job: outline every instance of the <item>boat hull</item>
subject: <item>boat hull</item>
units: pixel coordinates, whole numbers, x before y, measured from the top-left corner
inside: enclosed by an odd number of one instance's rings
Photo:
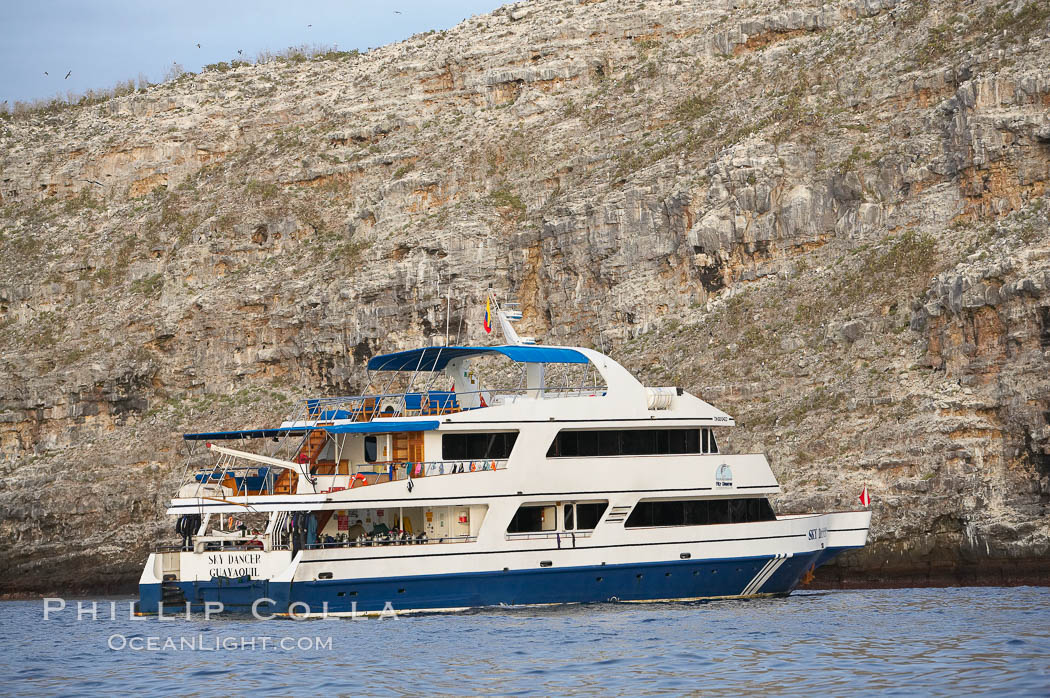
[[[204,611],[206,602],[225,613],[251,613],[254,605],[257,615],[292,613],[306,616],[454,610],[483,607],[572,603],[665,601],[776,595],[787,595],[798,587],[805,574],[819,564],[824,564],[848,548],[830,548],[804,554],[599,565],[376,578],[280,582],[261,580],[216,578],[209,581],[173,582],[140,585],[139,613],[171,615],[185,613],[187,603],[192,613]]]

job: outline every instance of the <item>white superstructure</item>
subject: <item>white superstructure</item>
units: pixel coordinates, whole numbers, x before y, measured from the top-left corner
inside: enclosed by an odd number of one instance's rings
[[[780,488],[763,454],[722,454],[718,437],[735,424],[730,416],[680,388],[646,388],[612,358],[587,348],[540,346],[513,333],[514,310],[499,310],[498,317],[513,345],[468,347],[435,346],[372,358],[368,368],[404,387],[362,396],[308,400],[299,414],[276,428],[185,435],[214,451],[214,465],[192,471],[167,511],[177,518],[183,544],[161,548],[148,559],[140,583],[142,613],[215,601],[231,609],[318,614],[450,609],[484,605],[722,597],[790,593],[810,571],[843,550],[865,545],[871,511],[776,517],[767,500]],[[521,384],[510,390],[483,387],[476,364],[487,358],[508,359],[520,368]],[[548,380],[557,371],[562,384]]]

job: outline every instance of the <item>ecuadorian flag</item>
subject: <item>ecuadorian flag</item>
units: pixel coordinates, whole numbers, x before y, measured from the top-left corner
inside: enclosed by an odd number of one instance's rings
[[[491,299],[487,298],[484,319],[484,328],[487,334],[492,332],[492,317],[490,304],[490,300]]]

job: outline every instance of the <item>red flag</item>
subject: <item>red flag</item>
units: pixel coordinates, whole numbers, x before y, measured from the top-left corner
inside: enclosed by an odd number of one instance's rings
[[[866,508],[870,506],[870,497],[866,485],[865,485],[861,493],[858,498],[861,504]]]

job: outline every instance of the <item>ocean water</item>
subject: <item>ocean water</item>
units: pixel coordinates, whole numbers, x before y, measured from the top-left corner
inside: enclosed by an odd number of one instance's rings
[[[407,616],[394,619],[257,620],[252,618],[128,619],[128,599],[98,599],[98,619],[77,619],[76,600],[44,621],[43,601],[0,602],[0,674],[5,695],[104,695],[121,694],[246,695],[258,692],[301,695],[546,694],[578,693],[616,695],[700,693],[706,695],[1050,695],[1050,588],[1023,587],[802,592],[785,598],[689,603],[577,605]]]

